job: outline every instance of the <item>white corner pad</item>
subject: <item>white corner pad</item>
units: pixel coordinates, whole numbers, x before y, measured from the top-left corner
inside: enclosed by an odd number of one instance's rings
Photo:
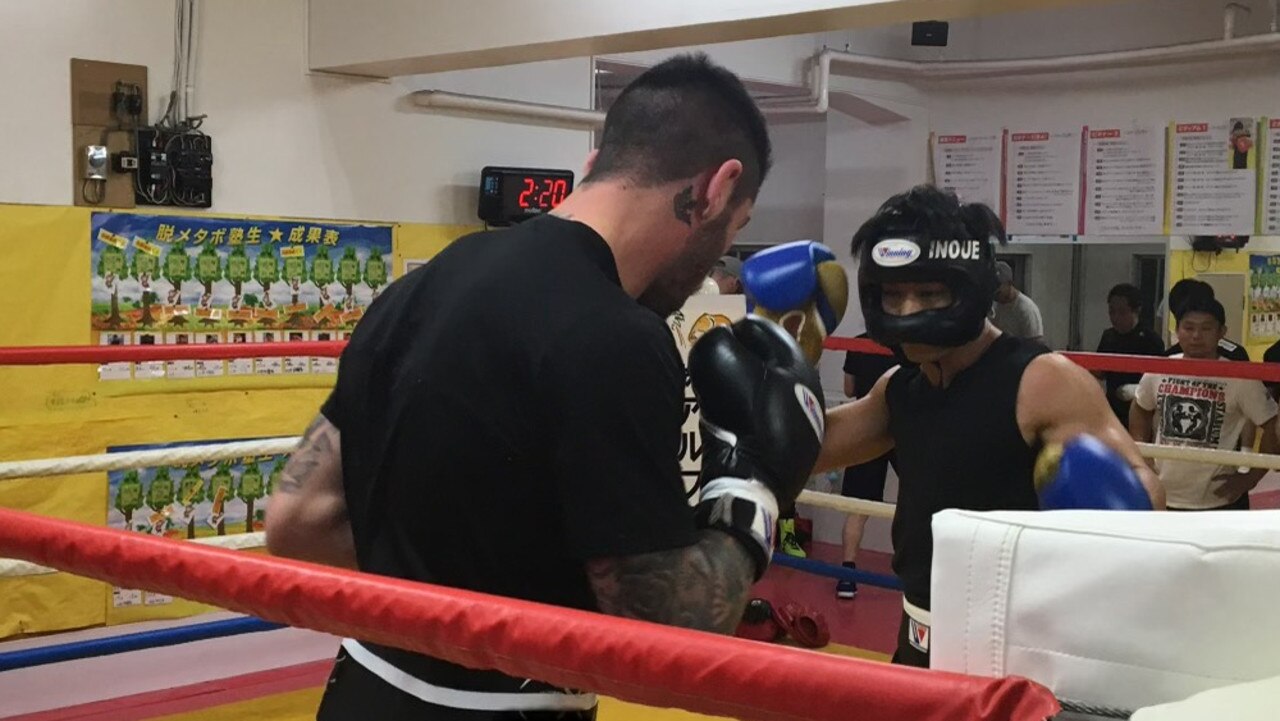
[[[1027,512],[946,510],[933,517],[934,549],[931,592],[932,668],[985,676],[1024,676],[1047,686],[1061,699],[1128,710],[1180,701],[1200,692],[1280,675],[1280,511],[1154,512],[1086,511]]]

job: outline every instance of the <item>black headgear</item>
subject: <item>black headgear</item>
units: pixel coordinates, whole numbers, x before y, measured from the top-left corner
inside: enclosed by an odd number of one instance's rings
[[[1003,242],[1003,230],[994,214],[985,206],[959,204],[952,195],[930,188],[913,190],[903,196],[905,203],[890,202],[860,230],[854,241],[861,246],[858,280],[861,305],[869,337],[892,348],[908,342],[943,347],[960,346],[978,337],[991,310],[997,286],[993,244]],[[951,290],[952,304],[945,308],[923,311],[901,316],[883,312],[882,289],[885,282],[942,282]],[[919,218],[912,218],[911,201],[919,201],[922,195],[928,203],[942,202],[944,206],[924,208]],[[939,234],[948,225],[949,235]]]

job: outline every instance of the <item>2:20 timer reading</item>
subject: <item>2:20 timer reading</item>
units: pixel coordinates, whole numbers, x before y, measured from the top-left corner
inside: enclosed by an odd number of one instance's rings
[[[519,208],[528,209],[550,210],[559,205],[568,194],[569,188],[567,180],[563,178],[527,177],[522,178],[523,183],[517,198],[517,204]]]
[[[482,169],[478,211],[479,218],[489,224],[504,226],[524,221],[546,213],[557,207],[574,189],[574,175],[572,171],[556,169],[487,166]]]

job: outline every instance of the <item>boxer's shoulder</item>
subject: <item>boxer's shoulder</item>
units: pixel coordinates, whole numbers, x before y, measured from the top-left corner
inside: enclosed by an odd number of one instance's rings
[[[1065,356],[1057,353],[1050,352],[1036,355],[1027,364],[1019,385],[1019,395],[1035,399],[1050,399],[1069,395],[1078,391],[1081,383],[1087,383],[1092,388],[1097,382],[1090,374]]]
[[[1088,372],[1063,355],[1051,352],[1037,355],[1027,364],[1018,388],[1016,410],[1018,424],[1026,438],[1038,437],[1045,429],[1073,423],[1083,423],[1090,427],[1104,414],[1111,413],[1096,379]]]

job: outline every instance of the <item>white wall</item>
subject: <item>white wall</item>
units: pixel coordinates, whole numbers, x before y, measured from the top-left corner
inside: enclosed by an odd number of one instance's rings
[[[1073,55],[1219,39],[1223,32],[1223,10],[1228,0],[1128,0],[1088,6],[1032,10],[951,21],[949,43],[947,48],[908,48],[905,52],[908,58],[926,60],[975,60]],[[1271,14],[1268,0],[1234,0],[1252,11],[1238,16],[1236,26],[1237,36],[1268,31]]]
[[[1163,123],[1179,118],[1222,117],[1243,114],[1273,114],[1280,110],[1280,59],[1273,55],[1242,61],[1220,61],[1140,69],[1050,74],[1003,79],[941,82],[926,87],[936,128],[948,125],[988,126],[1065,123],[1071,126],[1144,119]],[[1026,12],[959,22],[953,26],[953,46],[945,51],[946,59],[980,59],[1085,53],[1221,38],[1221,4],[1199,0],[1143,0],[1087,9]],[[1262,0],[1250,0],[1255,11],[1240,23],[1241,32],[1261,32],[1269,21],[1270,11]]]
[[[451,223],[474,222],[479,169],[486,164],[536,165],[580,170],[590,143],[585,132],[425,114],[404,108],[401,97],[415,87],[434,87],[588,107],[590,95],[590,61],[585,58],[384,83],[307,75],[305,57],[305,0],[220,0],[203,4],[198,83],[192,111],[210,115],[203,128],[214,137],[214,212]],[[165,0],[118,0],[109,4],[83,0],[64,0],[58,3],[0,3],[0,81],[12,98],[21,98],[22,110],[0,112],[0,153],[11,171],[0,175],[0,202],[71,204],[69,121],[69,58],[74,57],[148,65],[152,121],[167,94],[172,65],[173,4]]]
[[[805,61],[827,45],[843,44],[846,36],[837,32],[814,35],[794,35],[763,39],[721,43],[625,53],[608,53],[601,58],[642,65],[653,65],[672,55],[687,52],[703,52],[714,62],[723,65],[745,79],[800,84],[805,81]]]
[[[744,245],[768,245],[802,239],[823,240],[826,181],[825,167],[827,146],[825,117],[800,122],[771,124],[769,131],[773,148],[774,165],[760,192],[749,224],[741,231],[735,242]]]
[[[214,212],[450,223],[474,222],[479,168],[487,164],[523,165],[580,170],[591,141],[587,132],[426,113],[412,108],[403,98],[411,90],[430,88],[589,108],[592,82],[589,58],[401,78],[386,83],[306,73],[306,3],[302,0],[224,0],[204,4],[194,111],[209,114],[204,128],[214,138]],[[151,116],[154,120],[168,92],[172,61],[170,45],[153,39],[172,37],[173,5],[166,0],[119,0],[108,8],[88,0],[69,0],[55,6],[15,2],[0,4],[0,79],[30,110],[0,113],[0,155],[21,172],[0,174],[0,202],[70,204],[69,57],[143,64],[149,67]],[[743,242],[771,242],[823,235],[825,121],[816,117],[807,122],[775,124],[776,164]],[[826,41],[841,42],[844,35],[798,36],[706,46],[711,57],[747,78],[799,83],[804,64]],[[678,49],[617,56],[632,62],[657,63]]]
[[[413,72],[428,72],[570,57],[592,53],[612,53],[797,34],[818,33],[909,22],[923,15],[964,16],[993,11],[994,3],[882,0],[740,0],[733,2],[698,3],[687,0],[651,0],[641,3],[608,3],[585,0],[546,0],[534,8],[513,12],[510,0],[472,0],[466,3],[422,2],[415,0],[366,0],[357,4],[346,0],[312,0],[310,28],[313,67],[386,77]],[[1000,9],[1095,3],[1100,0],[1001,0]],[[452,13],[440,13],[447,4]]]
[[[156,38],[172,38],[173,3],[166,0],[129,0],[117,3],[68,0],[60,3],[0,2],[0,82],[7,98],[0,114],[0,158],[4,158],[5,170],[0,173],[0,202],[70,204],[72,199],[69,61],[73,57],[149,65],[153,79],[151,108],[159,106],[162,86],[167,85],[172,68],[171,42],[156,42]]]

